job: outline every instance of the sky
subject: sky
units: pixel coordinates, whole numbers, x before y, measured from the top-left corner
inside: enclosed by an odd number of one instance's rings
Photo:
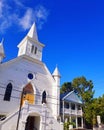
[[[0,0],[0,41],[4,40],[4,44],[3,42],[6,58],[5,56],[4,62],[8,61],[18,56],[18,50],[17,46],[21,40],[25,37],[29,29],[35,20],[36,24],[39,41],[45,45],[43,52],[43,61],[47,66],[52,74],[57,64],[61,75],[61,86],[65,82],[71,82],[75,78],[85,76],[87,80],[92,80],[94,87],[95,92],[94,97],[98,97],[104,95],[104,59],[103,61],[104,55],[104,2],[100,0]]]

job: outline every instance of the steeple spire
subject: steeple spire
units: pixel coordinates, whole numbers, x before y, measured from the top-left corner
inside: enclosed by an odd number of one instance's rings
[[[0,62],[2,62],[2,61],[5,56],[3,44],[4,39],[3,38],[0,44]]]
[[[52,75],[56,82],[56,84],[59,88],[60,84],[60,80],[61,76],[57,66],[56,67]]]
[[[29,31],[27,35],[28,36],[32,38],[37,41],[38,41],[38,38],[36,28],[35,22],[34,22]]]
[[[56,67],[52,75],[54,76],[61,77],[60,73],[57,66]]]

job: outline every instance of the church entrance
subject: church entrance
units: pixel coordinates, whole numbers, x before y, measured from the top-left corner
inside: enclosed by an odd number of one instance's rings
[[[25,130],[39,130],[40,122],[40,117],[38,116],[28,116],[25,128]]]

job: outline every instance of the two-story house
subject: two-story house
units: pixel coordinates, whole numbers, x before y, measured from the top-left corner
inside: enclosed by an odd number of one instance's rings
[[[74,91],[70,91],[72,92],[68,92],[60,95],[60,99],[61,101],[60,106],[61,120],[64,122],[72,122],[76,125],[73,126],[76,128],[83,128],[83,118],[82,105],[83,105],[81,100]]]

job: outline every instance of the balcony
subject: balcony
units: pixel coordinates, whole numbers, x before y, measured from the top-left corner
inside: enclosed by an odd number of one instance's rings
[[[61,108],[61,112],[62,114],[64,110],[64,114],[71,115],[82,116],[82,110],[74,110],[67,108],[63,108],[65,109]]]

